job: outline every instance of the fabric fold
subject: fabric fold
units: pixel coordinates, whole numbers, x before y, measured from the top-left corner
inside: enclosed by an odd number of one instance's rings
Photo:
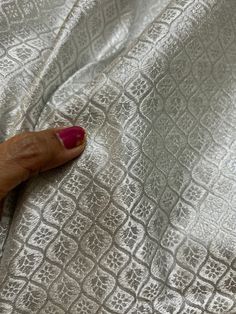
[[[84,153],[68,165],[41,175],[27,183],[21,190],[2,255],[1,268],[0,308],[3,313],[118,314],[157,314],[179,313],[184,314],[217,313],[232,314],[236,312],[235,287],[236,283],[235,162],[235,49],[236,5],[234,1],[209,0],[205,1],[184,0],[164,1],[68,1],[62,1],[71,12],[62,18],[64,6],[60,6],[60,25],[51,52],[51,71],[45,72],[35,101],[30,93],[30,102],[24,101],[28,96],[20,98],[23,106],[30,104],[24,111],[17,102],[8,102],[4,95],[0,107],[4,116],[9,109],[9,117],[22,131],[28,127],[38,129],[70,124],[81,125],[88,132],[88,144]],[[44,58],[38,57],[21,70],[29,73],[29,85],[25,95],[35,87],[30,85],[40,72],[31,70],[41,62],[45,68]],[[3,121],[1,128],[6,136],[13,132],[12,126]],[[22,79],[23,72],[12,74],[10,81],[18,86],[17,74]],[[16,121],[15,109],[21,115]],[[0,57],[0,75],[1,65],[5,57]],[[31,47],[27,40],[23,45]],[[18,9],[17,1],[12,1]],[[46,36],[44,31],[39,37]]]

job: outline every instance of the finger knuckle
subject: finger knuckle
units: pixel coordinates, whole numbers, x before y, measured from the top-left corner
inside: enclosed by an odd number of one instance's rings
[[[44,154],[44,147],[40,141],[38,137],[34,136],[34,134],[28,134],[24,136],[23,136],[19,139],[13,140],[11,144],[9,147],[8,152],[11,159],[20,164],[24,164],[32,161],[37,159],[38,160],[42,158]]]

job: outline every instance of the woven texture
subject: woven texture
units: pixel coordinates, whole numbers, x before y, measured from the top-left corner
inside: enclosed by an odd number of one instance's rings
[[[20,187],[18,194],[9,196],[1,226],[0,313],[5,314],[199,314],[236,314],[236,308],[236,43],[236,0],[177,0],[171,1],[133,0],[0,0],[0,139],[3,140],[18,132],[75,124],[85,127],[88,133],[88,145],[81,157],[63,167],[43,174]]]

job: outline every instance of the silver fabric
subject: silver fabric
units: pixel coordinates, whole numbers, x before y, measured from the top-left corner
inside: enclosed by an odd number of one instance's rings
[[[69,164],[33,179],[8,198],[0,230],[2,254],[1,263],[0,314],[37,313],[44,314],[165,314],[236,313],[236,66],[236,0],[176,0],[172,1],[130,0],[0,0],[0,126],[1,141],[18,132],[74,124],[84,126],[88,133],[88,145],[82,156]]]

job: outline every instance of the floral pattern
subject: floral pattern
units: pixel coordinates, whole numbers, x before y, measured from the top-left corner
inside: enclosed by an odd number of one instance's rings
[[[25,0],[1,0],[0,5],[0,137],[1,142],[17,133],[70,125],[80,125],[86,129],[87,137],[86,149],[80,157],[63,166],[33,178],[5,200],[3,218],[0,224],[0,260],[1,266],[0,312],[6,314],[20,313],[31,314],[203,314],[231,314],[236,312],[236,224],[235,220],[236,190],[235,98],[236,88],[236,39],[235,32],[236,1],[227,0]]]

